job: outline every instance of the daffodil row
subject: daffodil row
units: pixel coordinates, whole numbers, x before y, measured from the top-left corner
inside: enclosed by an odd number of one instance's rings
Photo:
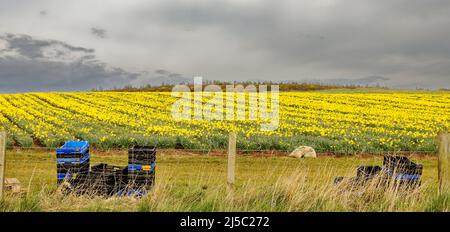
[[[210,149],[226,147],[228,131],[237,131],[239,135],[238,146],[242,149],[277,149],[288,150],[299,145],[312,145],[320,151],[342,152],[429,151],[436,151],[435,135],[440,131],[450,129],[450,94],[442,92],[418,93],[337,93],[315,92],[289,92],[280,94],[279,128],[273,131],[262,131],[260,127],[262,119],[250,120],[181,120],[172,117],[172,107],[177,98],[166,92],[156,93],[89,92],[85,93],[42,93],[8,94],[0,95],[0,124],[9,134],[8,145],[13,146],[32,146],[32,144],[51,147],[57,146],[69,139],[87,139],[95,146],[108,148],[125,147],[135,144],[154,144],[164,147],[176,147]],[[201,100],[201,105],[212,101],[206,97]],[[248,101],[246,106],[246,117],[250,113]],[[227,102],[224,95],[222,104]]]

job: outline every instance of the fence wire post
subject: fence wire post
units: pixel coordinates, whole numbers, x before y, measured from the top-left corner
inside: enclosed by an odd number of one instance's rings
[[[439,188],[438,190],[439,194],[445,194],[449,192],[450,188],[450,168],[449,164],[450,154],[450,133],[445,133],[443,132],[438,135],[438,143],[439,147],[438,156],[438,172]]]
[[[235,132],[231,132],[229,133],[228,152],[228,160],[227,179],[228,192],[232,194],[233,190],[235,179],[235,170],[236,160],[235,162],[236,156],[236,134]]]
[[[5,157],[6,147],[6,133],[5,131],[1,131],[0,134],[0,200],[4,199],[3,198],[4,182],[4,175],[6,159]]]

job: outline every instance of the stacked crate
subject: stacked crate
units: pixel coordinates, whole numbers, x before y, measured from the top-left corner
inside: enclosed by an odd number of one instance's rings
[[[139,195],[144,193],[152,187],[155,181],[156,154],[156,147],[150,146],[135,146],[129,150],[128,157],[128,188],[129,190],[128,195],[135,193]]]
[[[410,185],[417,186],[421,184],[421,179],[423,167],[421,164],[417,164],[411,161],[407,157],[401,156],[384,156],[383,165],[383,169],[388,176],[392,179],[396,181],[400,184],[405,184]]]
[[[334,181],[335,184],[340,184],[344,179],[348,179],[351,187],[364,186],[368,181],[377,180],[376,187],[397,187],[401,186],[410,189],[416,188],[421,185],[421,179],[423,167],[421,164],[417,164],[411,161],[407,157],[401,156],[384,155],[383,166],[359,166],[357,170],[357,176],[349,178],[340,177],[336,177]]]
[[[56,150],[57,160],[57,181],[58,185],[65,181],[72,183],[75,179],[77,175],[89,173],[90,164],[89,145],[88,141],[68,141],[61,147]]]
[[[119,193],[124,191],[127,187],[128,183],[128,168],[126,167],[115,166],[103,163],[101,163],[91,167],[91,171],[86,174],[81,174],[76,177],[75,181],[78,187],[75,192],[78,194],[98,195],[105,196],[112,196]]]

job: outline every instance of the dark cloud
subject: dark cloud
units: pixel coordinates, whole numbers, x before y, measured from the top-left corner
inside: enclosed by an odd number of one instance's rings
[[[27,2],[20,0],[6,0],[0,9],[0,26],[2,30],[56,38],[96,49],[96,53],[109,63],[131,70],[154,69],[153,67],[162,67],[188,75],[197,74],[207,79],[232,80],[343,80],[364,82],[364,77],[375,75],[389,78],[389,80],[376,80],[390,87],[405,88],[450,88],[450,32],[447,28],[450,23],[450,1],[442,0],[321,0],[239,1],[219,0],[215,1],[191,0],[142,1],[135,3],[125,1],[112,5],[106,5],[97,0],[79,0],[83,3],[53,1],[47,0]],[[29,9],[46,9],[56,21],[36,20],[36,15],[30,14]],[[24,49],[31,57],[39,56],[39,51],[32,50],[34,46]],[[154,77],[169,77],[169,73],[143,75]],[[79,51],[89,57],[96,54]],[[108,37],[108,43],[97,38]],[[58,51],[53,51],[53,56],[58,56]],[[83,14],[83,21],[78,17]],[[114,35],[107,32],[114,30]]]
[[[147,72],[143,72],[135,82],[134,81],[135,85],[145,85],[149,84],[153,86],[158,86],[164,84],[174,84],[189,83],[193,80],[192,77],[187,77],[182,75],[178,73],[174,73],[170,71],[162,69],[156,69],[153,74],[151,74]]]
[[[285,72],[287,68],[294,71],[296,66],[299,73],[307,72],[309,76],[318,76],[322,79],[339,78],[343,76],[353,76],[349,80],[374,73],[390,77],[389,85],[395,87],[417,81],[428,87],[433,86],[443,80],[443,85],[450,86],[450,78],[445,79],[450,73],[450,33],[446,28],[450,23],[450,2],[441,0],[420,1],[416,0],[362,1],[358,0],[340,1],[327,0],[306,2],[271,1],[259,4],[237,4],[226,1],[207,1],[195,4],[179,1],[164,1],[150,7],[141,7],[135,11],[136,17],[145,18],[173,29],[195,28],[199,31],[215,30],[230,36],[236,41],[242,41],[242,53],[260,52],[267,55],[269,62],[262,65],[260,70],[266,70],[269,75],[276,68],[285,67],[280,78],[294,78],[295,71]],[[228,61],[233,58],[225,57]],[[298,75],[299,79],[306,78]]]
[[[39,13],[40,16],[47,16],[48,12],[47,10],[41,10]]]
[[[386,86],[386,82],[390,80],[389,78],[381,76],[369,76],[367,77],[360,78],[354,79],[348,79],[342,78],[336,79],[316,80],[316,82],[328,84],[347,85],[352,85],[371,86],[375,86],[377,85]]]
[[[162,69],[157,69],[159,70],[155,70],[155,74],[162,75],[166,75],[170,74],[170,72],[166,70]]]
[[[107,37],[107,33],[105,29],[103,29],[94,27],[92,28],[91,29],[91,33],[95,36],[103,39]]]
[[[345,85],[349,85],[372,86],[383,86],[383,87],[387,86],[388,81],[392,80],[391,79],[383,76],[371,75],[373,76],[369,76],[360,78],[341,78],[319,79],[301,79],[283,80],[280,82],[285,83],[290,83],[294,82],[305,83],[318,83],[322,84]],[[264,80],[258,79],[252,79],[254,80],[249,80],[252,81],[257,82],[261,82]]]
[[[101,86],[105,88],[127,84],[136,79],[138,75],[133,73],[127,72],[119,68],[110,67],[95,58],[94,50],[81,47],[75,47],[60,41],[35,39],[29,36],[7,34],[5,35],[0,35],[0,41],[3,41],[4,49],[0,51],[0,92],[45,91],[68,91],[87,90]]]
[[[47,57],[45,53],[45,49],[57,48],[59,49],[55,49],[56,54],[54,58],[65,55],[70,52],[80,52],[88,57],[92,57],[92,54],[95,52],[94,49],[89,49],[81,47],[76,47],[60,41],[52,40],[38,40],[31,37],[27,35],[23,35],[5,34],[4,36],[0,36],[0,38],[7,42],[10,50],[15,50],[21,55],[28,58],[43,58]]]

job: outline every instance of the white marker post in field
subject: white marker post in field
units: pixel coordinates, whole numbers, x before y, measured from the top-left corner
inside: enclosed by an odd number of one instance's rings
[[[232,193],[235,180],[235,176],[236,156],[236,133],[234,132],[230,132],[229,134],[228,153],[228,162],[227,177],[227,181],[228,189],[229,193]]]
[[[1,131],[0,134],[0,200],[3,199],[4,180],[5,164],[5,160],[6,142],[6,133],[5,131]]]
[[[450,137],[450,133],[440,133],[438,136],[439,151],[438,152],[438,170],[439,190],[439,194],[446,194],[450,192]]]

